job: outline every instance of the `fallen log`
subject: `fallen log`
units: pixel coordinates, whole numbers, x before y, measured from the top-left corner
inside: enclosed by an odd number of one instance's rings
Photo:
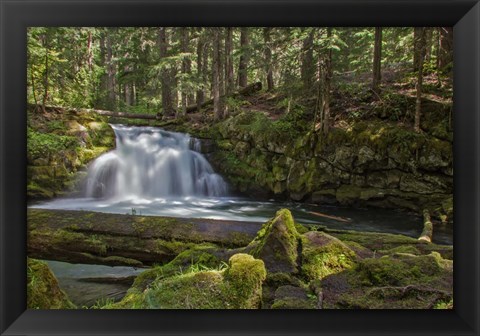
[[[27,223],[28,227],[27,248],[28,254],[31,258],[63,261],[73,263],[98,264],[113,266],[128,266],[141,267],[147,265],[162,264],[170,261],[182,251],[201,244],[206,248],[212,247],[238,247],[245,246],[254,238],[263,223],[202,219],[193,219],[113,214],[87,211],[53,210],[29,208],[27,214]]]
[[[429,211],[426,209],[423,210],[424,223],[424,227],[422,232],[418,240],[424,242],[431,243],[432,239],[433,231],[433,226],[430,215]]]

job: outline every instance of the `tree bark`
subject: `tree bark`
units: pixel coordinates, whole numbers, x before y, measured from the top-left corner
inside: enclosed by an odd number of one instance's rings
[[[439,27],[439,40],[438,67],[440,71],[445,72],[448,66],[452,64],[453,60],[453,27]]]
[[[202,105],[205,99],[204,87],[202,86],[206,85],[206,81],[203,73],[203,69],[204,65],[203,63],[205,43],[204,37],[202,33],[202,28],[199,28],[199,34],[197,44],[197,80],[200,84],[198,89],[196,93],[196,99],[197,109],[200,111]]]
[[[115,109],[117,104],[116,103],[116,79],[115,81],[116,72],[115,65],[113,61],[112,39],[110,33],[106,29],[106,55],[107,77],[107,98],[108,96],[106,107],[109,109]]]
[[[186,115],[186,111],[188,96],[187,90],[185,86],[185,76],[189,73],[190,67],[187,61],[187,59],[184,55],[182,59],[181,72],[183,76],[181,90],[180,94],[181,96],[181,108],[177,110],[177,118],[179,115],[184,116]],[[184,54],[188,53],[188,31],[186,27],[181,27],[181,35],[180,39],[181,45],[181,52]]]
[[[172,101],[171,87],[170,76],[170,71],[168,67],[164,66],[162,70],[160,75],[162,91],[162,104],[163,112],[164,116],[170,116],[174,114],[173,106]],[[164,27],[159,28],[158,37],[159,53],[160,59],[166,58],[168,55],[168,40],[166,28]]]
[[[263,31],[264,40],[265,48],[264,52],[265,60],[266,79],[267,85],[267,91],[273,91],[274,89],[273,73],[272,68],[272,52],[270,44],[271,42],[271,32],[272,28],[268,27],[266,27]]]
[[[235,87],[234,78],[234,69],[232,49],[233,49],[233,27],[226,27],[225,48],[225,85],[226,89],[225,91],[226,95],[230,94],[234,91]]]
[[[382,40],[382,27],[375,27],[375,42],[374,46],[373,67],[373,71],[372,90],[377,93],[379,92],[379,87],[381,80],[381,62]]]
[[[417,133],[420,132],[421,106],[422,93],[423,79],[423,69],[425,50],[425,28],[420,28],[417,34],[418,41],[416,41],[418,48],[419,48],[418,53],[418,68],[417,72],[416,95],[416,101],[415,114],[414,129]]]
[[[319,124],[319,128],[324,136],[330,131],[330,90],[332,73],[332,51],[331,46],[332,28],[328,27],[327,30],[327,39],[328,43],[326,52],[318,51],[318,70],[319,76],[317,96],[313,125],[313,130],[317,132],[317,121]],[[321,35],[321,30],[319,34]]]
[[[42,112],[45,113],[45,107],[48,99],[49,91],[49,47],[50,43],[49,38],[50,40],[49,33],[49,28],[47,28],[44,39],[45,54],[44,57],[44,65],[45,67],[43,79],[44,89],[44,93],[42,101]]]
[[[224,82],[221,80],[222,74],[221,70],[220,39],[220,28],[217,27],[213,28],[213,46],[212,65],[213,101],[214,119],[217,120],[221,119],[223,113],[221,103],[221,82]]]
[[[241,53],[239,62],[238,77],[239,78],[238,82],[240,87],[246,87],[248,83],[248,72],[249,52],[250,54],[249,45],[249,32],[247,27],[241,27],[240,45],[240,49]]]
[[[301,77],[303,84],[305,90],[311,90],[313,85],[313,81],[315,69],[313,57],[313,50],[314,30],[310,29],[307,36],[303,41],[302,52]]]

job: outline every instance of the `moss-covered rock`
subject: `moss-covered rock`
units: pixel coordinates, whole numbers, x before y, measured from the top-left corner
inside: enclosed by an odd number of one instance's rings
[[[305,289],[289,285],[285,285],[278,288],[275,292],[275,298],[273,303],[270,309],[313,309],[317,308],[317,298],[315,295],[307,293]]]
[[[307,279],[312,280],[321,279],[331,274],[338,273],[355,265],[356,258],[356,254],[345,244],[338,239],[323,232],[312,231],[303,235],[302,240],[302,273]]]
[[[295,227],[294,221],[290,211],[287,209],[281,209],[276,214],[274,218],[264,224],[253,241],[249,245],[247,248],[253,256],[263,260],[269,273],[281,272],[288,273],[296,273],[298,270],[298,242],[300,237]]]
[[[29,258],[27,260],[27,308],[32,309],[71,309],[76,308],[74,304],[70,302],[67,296],[60,288],[57,280],[45,262]]]
[[[78,179],[77,173],[85,169],[89,162],[115,146],[115,135],[105,118],[92,112],[77,110],[71,110],[47,107],[47,116],[29,106],[28,113],[27,154],[27,195],[29,199],[43,199],[50,198],[79,190],[80,184],[75,183]]]
[[[425,208],[431,210],[433,216],[445,220],[451,220],[452,212],[444,209],[442,203],[453,195],[453,167],[452,142],[445,138],[440,139],[427,133],[418,134],[408,127],[404,127],[397,124],[378,120],[359,121],[339,128],[332,128],[326,137],[309,131],[284,141],[282,133],[272,133],[271,122],[260,113],[245,112],[221,122],[222,135],[217,144],[229,143],[222,154],[213,153],[212,162],[218,171],[223,174],[236,190],[257,197],[287,197],[296,201],[311,200],[315,203],[339,204],[401,209],[418,212]]]
[[[393,309],[403,308],[418,309],[425,309],[437,307],[442,303],[453,299],[453,262],[442,258],[439,253],[433,252],[431,254],[418,256],[407,253],[397,253],[379,258],[369,258],[359,262],[357,266],[344,272],[326,277],[322,282],[322,288],[324,295],[324,308]]]
[[[230,258],[228,268],[221,270],[191,270],[184,273],[179,273],[165,277],[158,277],[142,290],[147,275],[142,276],[142,282],[136,281],[123,300],[118,303],[108,305],[103,308],[118,308],[123,309],[127,308],[172,309],[256,309],[260,307],[262,288],[262,283],[267,275],[263,262],[245,254],[236,254]],[[152,279],[152,272],[148,274]]]

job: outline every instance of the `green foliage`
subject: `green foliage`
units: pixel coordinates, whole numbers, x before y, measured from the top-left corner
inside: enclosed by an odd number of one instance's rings
[[[29,127],[27,130],[27,156],[32,159],[39,158],[46,158],[50,157],[54,153],[56,153],[67,150],[73,150],[76,148],[77,142],[76,138],[71,136],[59,135],[52,133],[41,133],[36,131]]]
[[[230,112],[231,115],[237,114],[237,113],[241,112],[243,107],[251,105],[247,100],[243,100],[235,97],[226,97],[225,102],[226,106]]]

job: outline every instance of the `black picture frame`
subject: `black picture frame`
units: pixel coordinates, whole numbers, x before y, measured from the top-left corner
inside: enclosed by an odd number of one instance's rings
[[[0,77],[1,102],[0,125],[1,168],[0,173],[0,244],[1,248],[0,301],[0,332],[4,335],[135,335],[140,334],[179,335],[317,335],[479,335],[479,267],[480,263],[479,206],[479,165],[480,23],[480,3],[472,0],[334,0],[224,1],[216,0],[138,1],[130,0],[108,1],[77,0],[71,1],[47,0],[26,1],[18,0],[0,0],[1,50]],[[391,310],[366,311],[362,310],[278,311],[214,311],[132,310],[118,311],[84,310],[42,311],[26,310],[26,32],[26,27],[31,26],[449,26],[454,25],[454,223],[454,309],[449,311]]]

